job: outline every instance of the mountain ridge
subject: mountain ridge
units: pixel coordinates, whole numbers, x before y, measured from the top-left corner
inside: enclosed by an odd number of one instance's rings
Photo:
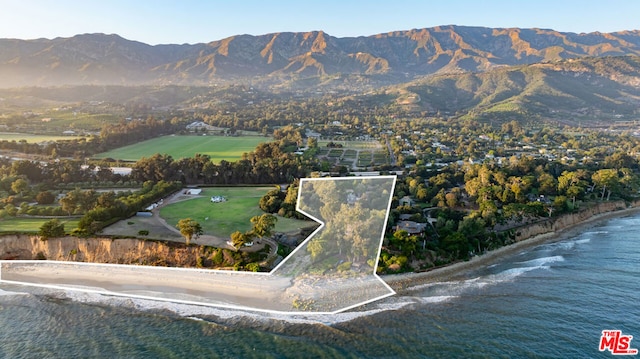
[[[192,85],[205,85],[249,80],[259,86],[284,85],[289,81],[330,76],[367,76],[374,87],[380,84],[399,83],[434,74],[450,73],[481,72],[499,67],[584,57],[633,55],[640,56],[640,30],[628,30],[611,33],[580,33],[560,32],[548,29],[494,28],[447,25],[429,28],[395,31],[367,36],[336,38],[322,31],[298,32],[279,32],[261,35],[237,35],[206,43],[149,45],[144,43],[125,39],[115,34],[83,34],[65,38],[27,40],[0,39],[0,87],[79,85],[165,85],[169,84]]]

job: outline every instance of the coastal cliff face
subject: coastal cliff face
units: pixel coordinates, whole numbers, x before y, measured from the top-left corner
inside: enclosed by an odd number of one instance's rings
[[[179,266],[192,267],[196,265],[196,258],[201,254],[201,248],[197,246],[188,247],[160,242],[130,239],[90,238],[79,238],[73,237],[51,238],[43,242],[38,236],[22,235],[7,235],[0,238],[0,259],[20,259],[24,260],[37,259],[42,259],[62,261],[73,261],[103,263],[138,264],[169,266]]]
[[[203,248],[198,246],[186,246],[179,244],[133,239],[87,238],[66,237],[49,239],[43,242],[39,236],[27,235],[7,235],[0,237],[0,260],[21,260],[42,259],[62,261],[73,261],[103,263],[136,264],[183,267],[196,267],[196,258],[204,254]],[[515,241],[518,242],[539,235],[553,233],[596,218],[600,215],[613,212],[627,208],[627,204],[623,201],[612,201],[599,203],[576,212],[526,225],[515,229]],[[635,201],[629,207],[640,207],[640,201]]]
[[[552,233],[584,222],[595,216],[628,208],[624,201],[612,201],[610,202],[602,202],[588,208],[583,209],[578,212],[567,214],[557,217],[524,226],[516,229],[516,242],[537,236],[543,234]],[[640,203],[635,201],[631,206],[635,207]]]

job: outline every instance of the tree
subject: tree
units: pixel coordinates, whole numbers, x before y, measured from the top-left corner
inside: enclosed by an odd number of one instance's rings
[[[46,222],[40,227],[38,234],[43,241],[49,238],[61,237],[65,235],[64,224],[59,222],[56,218]]]
[[[59,200],[59,202],[63,210],[67,212],[69,216],[73,214],[76,210],[78,206],[79,197],[81,196],[81,190],[77,189],[66,193],[66,195]]]
[[[409,233],[405,230],[398,230],[393,233],[392,242],[396,244],[405,255],[410,255],[415,251],[416,247],[417,240],[417,236],[413,235],[409,235]]]
[[[259,202],[259,207],[264,211],[269,213],[273,213],[277,212],[280,208],[285,195],[279,189],[275,189],[270,191],[261,198]]]
[[[318,142],[317,138],[313,137],[309,137],[307,140],[307,147],[311,149],[313,148],[317,148],[318,146]]]
[[[468,259],[471,247],[466,237],[460,232],[455,232],[448,235],[443,239],[443,248],[453,256],[453,258],[462,259]]]
[[[445,197],[447,206],[450,208],[452,208],[456,207],[458,203],[458,199],[456,193],[450,192],[448,193],[446,193]]]
[[[253,225],[251,232],[254,235],[260,238],[267,237],[272,235],[272,231],[274,228],[278,218],[270,214],[265,213],[260,216],[256,216],[252,217],[250,221]]]
[[[203,232],[201,225],[196,221],[190,218],[180,219],[176,227],[179,229],[180,233],[184,236],[186,245],[189,245],[192,238],[197,238],[204,233]]]
[[[14,193],[22,195],[22,194],[29,186],[26,180],[22,179],[23,178],[18,178],[11,184],[11,188]]]
[[[49,191],[42,191],[44,192],[39,192],[36,196],[36,201],[40,204],[42,205],[51,204],[55,201],[56,197],[54,194]]]
[[[237,249],[241,248],[243,245],[249,241],[250,237],[246,234],[239,231],[236,231],[231,234],[231,241],[234,247]]]
[[[563,193],[572,198],[572,206],[575,207],[576,197],[577,197],[584,193],[586,185],[584,179],[587,175],[584,170],[580,170],[576,171],[564,171],[558,178],[558,192]]]
[[[609,190],[607,198],[608,199],[612,191],[617,190],[619,185],[619,177],[617,169],[602,169],[597,171],[592,175],[592,179],[595,185],[602,188],[602,192],[601,199],[604,199],[605,191]]]

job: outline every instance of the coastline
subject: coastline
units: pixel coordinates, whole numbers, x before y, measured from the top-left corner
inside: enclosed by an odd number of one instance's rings
[[[412,287],[430,282],[449,281],[464,278],[467,273],[494,264],[506,256],[544,244],[560,241],[576,235],[588,228],[595,226],[604,221],[640,212],[640,206],[634,203],[631,207],[594,214],[580,221],[549,232],[538,234],[528,238],[524,238],[514,243],[485,253],[463,262],[457,262],[424,272],[396,274],[380,276],[398,295],[410,291]]]
[[[640,201],[631,204],[627,207],[623,201],[601,202],[578,212],[563,215],[544,221],[530,224],[519,227],[516,233],[516,242],[474,257],[468,261],[457,262],[424,272],[396,274],[379,276],[399,295],[410,293],[418,285],[436,282],[453,281],[466,278],[470,272],[483,268],[498,262],[507,256],[530,249],[539,245],[563,240],[577,235],[585,230],[612,218],[623,217],[640,212]],[[145,283],[136,275],[111,268],[93,273],[71,269],[76,265],[70,264],[71,268],[57,268],[52,274],[45,268],[30,268],[26,271],[14,271],[14,273],[3,273],[2,279],[55,285],[57,276],[63,279],[60,283],[83,283],[92,287],[104,288],[108,291],[120,290],[138,292],[173,293],[178,287],[187,290],[186,294],[207,298],[207,302],[220,303],[236,302],[242,296],[242,303],[250,307],[257,306],[272,294],[264,282],[264,278],[257,278],[248,282],[249,286],[240,288],[236,282],[230,283],[224,274],[218,278],[196,278],[196,280],[186,280],[185,276],[168,277]],[[91,251],[83,247],[82,252],[92,252],[96,254],[114,255],[129,252],[137,246],[110,246],[100,250],[100,246],[93,245]],[[36,238],[31,238],[34,246],[51,245],[50,241],[43,242]],[[275,285],[282,290],[292,284],[279,282]],[[163,267],[148,270],[154,273],[161,272]],[[74,248],[80,248],[77,243],[67,243]],[[69,253],[69,248],[61,248],[61,253]],[[256,292],[260,294],[261,300],[256,303]],[[243,272],[235,272],[228,275],[237,276]],[[209,290],[216,287],[214,296]],[[0,239],[1,244],[9,239]],[[197,277],[208,271],[204,270]],[[273,301],[277,298],[269,298]]]

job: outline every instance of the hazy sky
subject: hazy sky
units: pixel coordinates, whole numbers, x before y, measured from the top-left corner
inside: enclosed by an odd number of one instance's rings
[[[607,32],[640,29],[640,0],[386,0],[324,0],[320,1],[306,0],[173,0],[0,0],[0,38],[18,38],[22,39],[67,37],[84,33],[114,33],[126,38],[151,44],[208,42],[239,34],[263,34],[275,32],[323,30],[331,35],[339,37],[370,35],[385,32],[452,24],[472,26],[498,27],[549,28],[565,32]]]

